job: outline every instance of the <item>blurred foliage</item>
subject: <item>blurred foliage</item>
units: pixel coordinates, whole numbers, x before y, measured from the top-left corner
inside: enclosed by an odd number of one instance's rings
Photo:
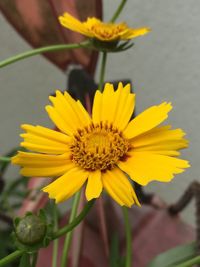
[[[13,252],[16,248],[14,244],[13,239],[11,236],[11,232],[13,231],[13,220],[16,215],[18,209],[22,204],[24,197],[28,195],[27,184],[28,180],[25,177],[19,176],[12,180],[7,177],[7,169],[9,168],[10,162],[1,162],[0,165],[0,239],[2,243],[3,241],[4,246],[1,246],[0,253],[0,258],[2,258]],[[17,147],[8,152],[5,156],[7,157],[11,157],[16,154],[16,152],[21,148]],[[19,259],[6,266],[10,267],[14,267],[19,266]]]
[[[177,265],[190,259],[194,258],[197,254],[196,246],[195,242],[190,243],[185,245],[178,246],[165,252],[160,254],[156,257],[149,263],[147,267],[172,267]]]

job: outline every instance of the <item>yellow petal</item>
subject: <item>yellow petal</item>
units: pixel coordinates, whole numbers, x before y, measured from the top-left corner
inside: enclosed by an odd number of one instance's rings
[[[84,26],[89,30],[87,31],[91,31],[94,27],[94,25],[102,25],[102,22],[98,19],[94,17],[91,17],[87,18],[87,21],[83,22]]]
[[[68,144],[70,139],[69,137],[64,134],[57,131],[40,126],[34,126],[26,124],[21,125],[21,127],[23,130],[27,131],[27,133],[35,134],[36,136],[45,138],[49,140],[56,141],[63,144]]]
[[[84,109],[80,102],[77,103],[66,91],[63,95],[60,91],[56,90],[56,96],[54,97],[50,96],[50,98],[49,98],[53,105],[53,107],[49,106],[47,106],[47,111],[50,117],[60,130],[65,132],[66,133],[71,135],[72,133],[76,132],[78,128],[83,127],[89,125],[91,121],[89,116],[85,110]]]
[[[133,138],[148,131],[152,129],[164,121],[168,117],[168,113],[172,108],[171,104],[165,102],[157,106],[153,106],[149,108],[140,114],[129,123],[127,127],[124,131],[124,135],[128,138]]]
[[[162,127],[157,127],[151,130],[144,134],[138,136],[132,139],[131,142],[135,152],[138,151],[154,151],[157,153],[173,155],[178,155],[179,153],[175,151],[181,149],[182,149],[188,146],[188,142],[187,140],[183,138],[185,134],[181,129],[178,129],[170,130],[170,126],[166,126]]]
[[[57,166],[53,167],[54,166],[48,167],[25,167],[21,169],[20,174],[24,176],[31,177],[33,176],[38,177],[53,177],[57,176],[62,175],[75,166],[74,165],[74,164],[70,163],[72,162],[67,163],[66,161],[66,164],[61,166]]]
[[[79,126],[83,127],[89,125],[91,123],[91,119],[88,113],[83,106],[79,100],[77,101],[76,101],[71,97],[69,93],[65,91],[64,94],[64,98],[65,98],[68,105],[69,106],[71,107],[73,117],[77,120]],[[61,94],[59,95],[63,97],[63,95]],[[59,90],[58,92],[60,93]]]
[[[56,200],[56,203],[59,203],[68,199],[80,189],[87,179],[88,175],[88,172],[83,170],[76,167],[75,168],[71,170],[41,190],[48,193],[49,194],[49,198],[52,198]]]
[[[120,39],[126,40],[129,39],[133,39],[133,38],[141,36],[146,34],[151,31],[151,29],[146,27],[142,28],[134,29],[128,29],[128,32],[127,30],[124,34],[123,32],[120,36],[122,37]]]
[[[157,154],[169,156],[176,157],[180,155],[180,152],[179,152],[175,150],[157,150],[153,149],[155,150],[150,150],[153,154]],[[136,149],[136,151],[141,151],[143,150]],[[147,151],[149,150],[144,150]]]
[[[29,177],[33,176],[40,177],[44,176],[47,177],[61,175],[68,171],[70,169],[74,167],[74,165],[71,161],[70,159],[70,155],[68,153],[61,155],[48,155],[33,153],[25,152],[21,152],[19,151],[17,155],[12,158],[12,163],[18,165],[22,166],[22,168],[20,172],[23,176],[27,176]]]
[[[80,118],[84,126],[86,126],[90,124],[91,122],[91,118],[88,113],[85,109],[82,104],[78,99],[76,103],[77,103],[76,111]]]
[[[154,180],[165,182],[169,182],[174,176],[174,174],[180,173],[184,171],[184,169],[190,167],[188,161],[164,155],[155,154],[152,152],[132,152],[130,157],[129,157],[123,162],[119,162],[118,165],[120,169],[127,173],[134,181],[141,185],[145,185]]]
[[[21,143],[21,147],[22,146],[26,148],[37,152],[44,153],[60,154],[65,153],[69,151],[69,145],[70,140],[69,136],[67,136],[59,132],[44,127],[38,126],[26,125],[22,125],[21,128],[28,132],[20,135],[23,139],[24,137],[24,142]]]
[[[107,83],[106,82],[102,95],[101,113],[101,117],[99,123],[100,121],[107,122],[105,121],[112,122],[115,115],[115,94],[113,84]],[[111,99],[112,101],[112,106],[111,103]]]
[[[118,101],[115,102],[116,108],[116,112],[113,123],[121,130],[123,130],[127,125],[134,111],[135,105],[135,94],[131,94],[130,91],[130,84],[127,84],[124,88],[122,84],[123,83],[119,83],[118,88],[116,92],[116,98],[118,98]],[[119,94],[118,92],[119,90]]]
[[[96,92],[93,105],[92,117],[94,123],[104,122],[108,122],[112,124],[117,127],[119,128],[117,129],[123,130],[127,125],[133,112],[135,103],[135,95],[130,93],[130,84],[127,84],[124,88],[122,84],[123,83],[119,83],[118,88],[115,92],[112,84],[106,83],[104,90],[102,94],[98,91]]]
[[[86,197],[88,201],[94,198],[98,198],[100,195],[102,191],[103,186],[102,184],[101,173],[98,169],[97,171],[91,172],[89,173],[87,186],[86,189]]]
[[[46,106],[45,108],[50,118],[59,130],[68,135],[73,135],[73,130],[69,128],[69,126],[65,121],[63,118],[54,107],[50,106]]]
[[[56,147],[52,147],[43,145],[35,144],[31,142],[22,142],[19,144],[23,147],[32,151],[43,153],[52,154],[58,154],[67,152],[69,150],[63,149],[65,148],[61,149],[60,147],[60,149]]]
[[[133,189],[133,188],[125,175],[122,171],[117,168],[116,168],[109,171],[104,172],[106,173],[102,173],[102,179],[103,185],[105,189],[117,203],[123,206],[131,207],[134,204],[141,206],[140,205],[136,195]]]
[[[94,99],[92,111],[92,119],[94,123],[99,123],[101,120],[101,116],[102,100],[102,92],[101,94],[99,90],[97,90],[95,94]]]
[[[12,162],[13,164],[17,164],[22,166],[31,167],[42,167],[40,168],[46,167],[50,167],[62,165],[65,165],[71,161],[70,159],[70,155],[71,154],[67,153],[60,155],[50,155],[42,154],[27,152],[18,151],[17,155],[13,157],[12,158]]]
[[[175,140],[171,141],[168,141],[156,144],[144,146],[139,147],[135,148],[134,147],[134,152],[149,151],[163,151],[164,154],[164,151],[168,150],[168,151],[172,150],[174,151],[182,149],[187,147],[188,145],[188,144],[187,140]]]
[[[68,13],[64,13],[64,15],[59,17],[59,22],[60,20],[61,25],[73,31],[78,32],[86,36],[91,37],[92,37],[91,32],[87,30],[87,29],[84,24],[85,23],[80,22],[79,20],[72,16]]]
[[[132,144],[133,142],[134,147],[138,147],[156,144],[163,142],[169,141],[173,141],[186,140],[182,138],[186,135],[182,129],[176,129],[172,130],[171,131],[170,126],[164,126],[162,127],[157,127],[151,130],[146,133],[136,137],[132,139]]]

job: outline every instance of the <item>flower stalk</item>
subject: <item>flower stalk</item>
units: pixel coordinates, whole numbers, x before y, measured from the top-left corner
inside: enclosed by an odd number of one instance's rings
[[[102,59],[100,73],[99,84],[99,88],[98,88],[101,93],[103,89],[103,88],[105,73],[106,64],[107,56],[107,52],[102,52]]]
[[[48,52],[54,52],[64,50],[68,50],[82,48],[88,48],[90,45],[90,41],[85,41],[80,43],[68,44],[63,44],[48,46],[43,47],[34,49],[17,55],[4,60],[0,62],[0,68],[4,67],[5,66],[16,62],[24,59],[30,57],[40,54]]]
[[[87,203],[82,211],[72,222],[60,229],[52,235],[52,240],[56,239],[69,232],[73,230],[86,216],[89,212],[93,205],[94,205],[95,199],[92,200],[87,202]]]
[[[110,22],[114,23],[120,14],[125,5],[127,1],[128,0],[122,0],[120,4],[114,14],[110,21]]]
[[[57,267],[57,263],[58,249],[58,239],[55,239],[53,242],[53,250],[52,263],[52,267]],[[52,201],[53,215],[54,231],[57,231],[58,229],[58,215],[57,204],[56,206],[55,201]]]
[[[10,159],[12,158],[8,157],[1,156],[0,158],[0,162],[10,162],[12,160]]]
[[[132,240],[131,233],[131,229],[128,213],[128,209],[126,207],[122,207],[123,214],[124,218],[125,227],[126,237],[126,260],[125,267],[131,267],[132,265],[132,255],[131,240]]]
[[[62,256],[61,261],[61,267],[63,267],[67,266],[67,262],[69,251],[70,246],[72,238],[73,232],[74,231],[70,231],[70,232],[66,234],[66,236],[64,244]],[[73,200],[72,207],[69,220],[69,223],[72,223],[76,216],[80,199],[81,193],[81,191],[80,191],[76,193]]]
[[[32,257],[32,262],[31,267],[35,267],[37,263],[38,256],[38,252],[35,252]]]
[[[21,256],[23,255],[24,251],[20,250],[17,250],[12,253],[8,255],[0,260],[0,267],[4,266],[15,260]]]

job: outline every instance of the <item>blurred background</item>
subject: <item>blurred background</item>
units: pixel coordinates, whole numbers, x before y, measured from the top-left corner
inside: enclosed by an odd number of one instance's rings
[[[200,144],[199,140],[200,118],[200,107],[199,103],[200,95],[199,85],[200,79],[199,71],[200,67],[200,36],[199,32],[200,18],[199,14],[200,2],[193,0],[160,1],[156,0],[129,0],[117,21],[126,21],[130,26],[135,27],[147,26],[152,28],[152,32],[145,36],[135,40],[135,46],[126,52],[115,54],[109,54],[106,75],[106,81],[128,78],[132,80],[137,101],[136,106],[137,114],[152,105],[165,101],[171,101],[174,107],[167,122],[175,127],[180,127],[184,129],[190,142],[190,148],[182,152],[183,158],[191,160],[191,168],[184,173],[176,176],[172,182],[167,184],[154,182],[146,187],[147,191],[156,193],[169,203],[175,202],[192,180],[199,180],[199,158]],[[1,87],[0,92],[0,120],[1,124],[0,139],[0,155],[19,144],[20,140],[19,135],[21,131],[20,127],[21,123],[39,124],[45,126],[52,127],[44,108],[48,101],[48,95],[58,89],[65,90],[67,76],[41,56],[36,56],[0,69],[0,76]],[[14,30],[0,13],[0,31],[1,37],[0,60],[30,49],[31,48]],[[104,20],[108,21],[120,2],[119,0],[104,1]],[[194,210],[191,204],[183,214],[184,219],[194,225]],[[95,78],[98,79],[98,67]]]

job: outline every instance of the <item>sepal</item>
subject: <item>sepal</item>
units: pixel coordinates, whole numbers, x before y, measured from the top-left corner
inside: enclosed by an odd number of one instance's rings
[[[130,40],[123,41],[119,40],[110,41],[110,42],[103,41],[93,38],[91,40],[90,38],[91,45],[93,49],[98,51],[105,52],[121,52],[126,50],[132,47],[135,44],[132,42],[130,42]]]

